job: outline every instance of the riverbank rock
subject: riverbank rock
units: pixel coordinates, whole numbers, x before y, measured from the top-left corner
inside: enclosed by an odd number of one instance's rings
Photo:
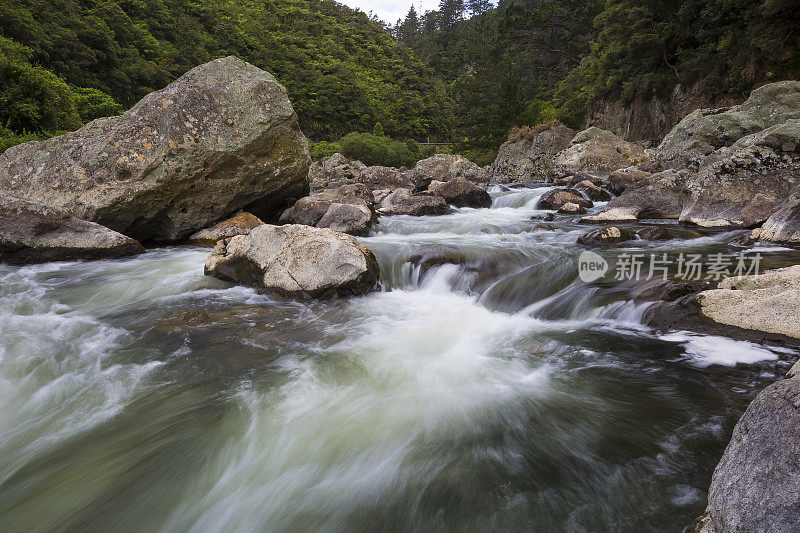
[[[610,201],[603,212],[591,217],[585,217],[585,222],[599,222],[632,220],[644,218],[677,218],[682,222],[703,227],[724,227],[741,228],[752,227],[764,222],[783,205],[790,192],[800,186],[800,120],[791,120],[740,139],[730,147],[721,148],[707,157],[698,172],[687,170],[669,170],[646,177],[636,186],[627,190],[620,196]]]
[[[590,180],[583,180],[571,186],[575,190],[579,191],[589,199],[593,201],[601,202],[610,200],[612,196],[610,193],[594,183]]]
[[[558,153],[568,148],[575,135],[575,131],[559,123],[551,123],[522,132],[520,136],[508,140],[500,147],[497,157],[487,171],[487,176],[491,183],[551,181],[553,179],[554,159]]]
[[[232,56],[197,66],[160,91],[148,95],[122,115],[95,120],[76,131],[39,142],[32,142],[12,147],[0,155],[0,189],[48,206],[66,209],[80,218],[93,221],[140,240],[176,241],[243,208],[259,216],[272,216],[287,198],[305,195],[309,162],[308,144],[300,129],[286,91],[271,74]]]
[[[348,161],[340,152],[312,164],[309,169],[309,186],[312,194],[331,189],[337,189],[345,185],[361,184],[371,191],[386,190],[392,191],[398,188],[406,188],[413,189],[414,186],[410,178],[410,172],[403,168],[398,168],[379,166],[368,167],[359,161]]]
[[[714,472],[708,495],[708,507],[700,531],[704,533],[787,532],[799,531],[800,493],[797,489],[797,466],[800,460],[800,377],[792,377],[777,382],[764,389],[751,403],[735,427],[730,442]]]
[[[331,188],[337,188],[346,184],[355,182],[357,178],[367,166],[359,161],[349,162],[343,154],[337,153],[330,156],[314,162],[310,165],[308,175],[310,192],[314,193]]]
[[[564,204],[569,203],[575,204],[581,207],[588,208],[593,206],[592,202],[583,197],[580,193],[566,189],[555,189],[548,192],[541,196],[537,204],[537,209],[549,209],[556,210],[561,208]]]
[[[88,259],[116,258],[134,255],[144,252],[142,245],[135,240],[98,224],[78,219],[65,210],[50,207],[28,200],[0,193],[0,262],[19,263],[39,263],[43,262]]]
[[[800,339],[800,265],[791,267],[764,272],[757,276],[727,278],[720,283],[717,289],[701,292],[698,296],[702,314],[717,322],[746,329],[780,334]]]
[[[636,187],[645,179],[649,177],[651,173],[640,169],[636,167],[628,167],[626,168],[617,170],[611,173],[606,179],[603,184],[609,191],[618,196],[628,189]]]
[[[250,286],[260,291],[304,299],[340,297],[364,294],[376,288],[379,278],[379,266],[372,252],[357,241],[354,237],[328,229],[297,225],[274,226],[265,224],[252,230],[250,234],[220,241],[206,260],[205,267],[206,274],[225,280]]]
[[[418,161],[411,172],[410,179],[414,186],[418,190],[426,189],[432,181],[448,182],[453,179],[460,178],[477,185],[488,185],[488,178],[483,169],[473,162],[459,155],[445,154],[436,154],[428,158]]]
[[[427,195],[412,195],[409,189],[399,188],[384,198],[377,212],[381,215],[400,215],[423,216],[443,215],[449,213],[450,209],[445,200],[441,196]]]
[[[458,207],[489,208],[492,203],[491,197],[485,189],[461,177],[458,177],[446,182],[433,182],[429,188],[429,192],[441,197],[450,205]]]
[[[571,202],[567,202],[558,208],[557,212],[564,214],[582,214],[586,213],[586,209],[582,206]]]
[[[800,81],[783,81],[765,85],[752,91],[749,98],[742,104],[728,108],[714,109],[699,109],[689,114],[668,133],[659,146],[656,152],[655,161],[662,168],[689,168],[698,170],[706,157],[721,148],[730,146],[743,137],[785,122],[791,119],[800,119]]]
[[[189,237],[188,241],[193,244],[204,245],[214,245],[217,241],[239,235],[246,235],[254,228],[265,223],[257,217],[247,212],[242,212],[227,220],[218,223],[209,228],[204,229],[196,233]]]
[[[605,176],[618,169],[646,164],[651,160],[644,149],[634,144],[627,142],[608,131],[597,128],[590,128],[575,135],[571,142],[571,146],[560,152],[555,158],[554,162],[556,173],[563,176],[583,172]]]
[[[768,218],[758,232],[757,238],[763,240],[778,242],[800,242],[800,192],[795,192],[783,203],[779,209]]]

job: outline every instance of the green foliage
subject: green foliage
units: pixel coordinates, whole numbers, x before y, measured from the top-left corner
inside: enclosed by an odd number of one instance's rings
[[[372,134],[375,136],[381,137],[385,136],[382,124],[380,122],[376,122],[376,123],[373,129]]]
[[[343,154],[349,159],[357,159],[368,165],[378,165],[398,167],[404,166],[409,167],[413,166],[420,158],[419,152],[413,154],[406,142],[393,140],[387,137],[364,133],[350,133],[339,141]]]
[[[79,114],[83,120],[119,112],[116,102],[127,108],[153,90],[161,88],[191,68],[214,58],[235,55],[271,72],[286,86],[304,132],[313,139],[336,138],[349,131],[367,131],[380,121],[386,134],[397,138],[434,136],[448,139],[452,126],[452,104],[441,81],[405,46],[398,43],[378,24],[365,15],[330,0],[173,0],[5,0],[0,3],[0,35],[3,39],[2,67],[3,120],[11,119],[15,131],[23,127],[34,130],[74,127]],[[70,107],[68,86],[92,88],[103,93],[81,92]],[[17,47],[11,60],[5,49]],[[6,86],[13,81],[13,91]]]
[[[116,102],[107,94],[99,90],[91,88],[86,88],[77,87],[72,88],[74,104],[80,117],[83,122],[88,122],[97,118],[122,114],[124,110],[122,106]]]
[[[55,134],[48,132],[40,133],[31,133],[24,131],[18,134],[13,132],[7,128],[0,126],[0,153],[13,146],[26,142],[43,140]]]
[[[321,141],[317,143],[310,143],[309,148],[310,154],[313,160],[317,161],[330,156],[338,152],[341,153],[342,149],[340,143],[330,143],[326,141]]]

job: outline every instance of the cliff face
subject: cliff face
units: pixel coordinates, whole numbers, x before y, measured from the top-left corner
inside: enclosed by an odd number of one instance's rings
[[[639,96],[628,104],[610,100],[602,102],[589,114],[588,126],[594,126],[611,131],[629,141],[640,141],[655,146],[684,117],[697,109],[727,107],[743,102],[747,95],[726,95],[714,97],[703,93],[697,86],[691,87],[676,85],[668,98]]]

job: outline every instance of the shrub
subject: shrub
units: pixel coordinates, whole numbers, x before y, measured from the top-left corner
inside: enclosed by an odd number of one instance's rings
[[[538,124],[533,127],[526,126],[518,127],[512,127],[509,131],[507,142],[515,142],[523,140],[530,140],[540,133],[544,131],[553,129],[557,127],[564,126],[559,120],[552,120],[547,122]]]
[[[321,141],[317,143],[309,143],[309,151],[312,159],[316,161],[332,155],[338,152],[342,152],[342,149],[339,143],[330,143],[326,141]]]
[[[356,159],[368,165],[377,165],[397,167],[405,166],[409,167],[414,165],[419,159],[419,154],[413,154],[406,142],[392,140],[388,137],[365,133],[357,133],[353,132],[345,136],[340,142],[342,153],[349,159]]]

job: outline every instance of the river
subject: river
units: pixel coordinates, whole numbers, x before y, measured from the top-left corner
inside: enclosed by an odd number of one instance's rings
[[[565,216],[548,223],[529,220],[547,186],[492,187],[492,209],[463,209],[443,217],[386,217],[363,242],[375,253],[382,267],[382,290],[363,297],[327,302],[284,302],[202,275],[207,247],[167,247],[122,260],[0,267],[0,531],[141,530],[190,531],[409,530],[679,531],[703,510],[709,480],[737,419],[757,392],[783,374],[797,355],[790,350],[683,332],[658,333],[642,323],[648,299],[630,299],[637,282],[584,283],[577,277],[578,236],[590,229]],[[748,249],[741,232],[696,233],[673,225],[680,239],[626,243],[624,250],[645,252],[738,251]],[[796,256],[796,251],[774,247],[760,250],[776,264]]]

